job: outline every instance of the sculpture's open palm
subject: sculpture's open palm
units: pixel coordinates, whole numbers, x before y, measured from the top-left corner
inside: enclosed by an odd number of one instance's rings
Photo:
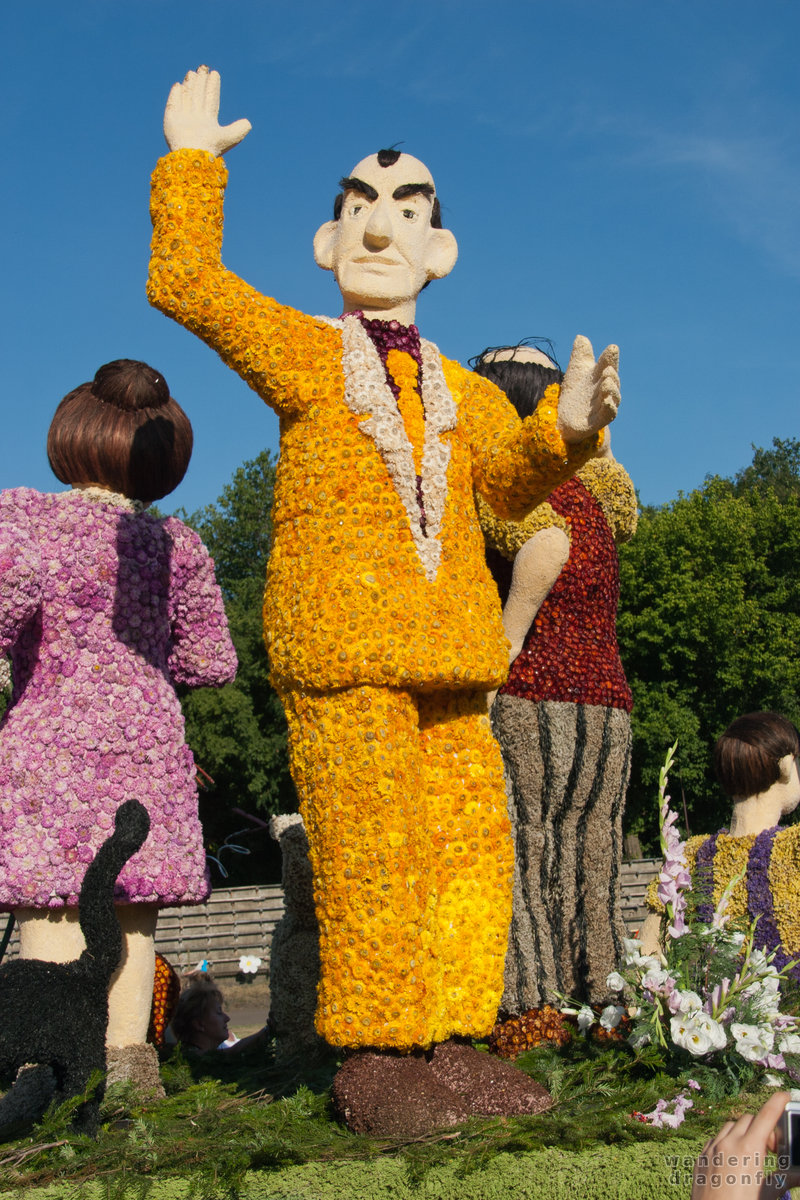
[[[587,338],[577,335],[561,388],[558,417],[558,428],[567,443],[574,443],[598,432],[615,418],[620,401],[620,388],[618,371],[619,351],[616,345],[608,346],[595,362],[592,346]]]
[[[170,150],[188,149],[205,150],[215,155],[221,155],[244,138],[252,127],[248,120],[241,119],[223,127],[219,125],[220,74],[201,64],[196,71],[189,71],[182,82],[173,85],[167,101],[164,117],[164,133]]]

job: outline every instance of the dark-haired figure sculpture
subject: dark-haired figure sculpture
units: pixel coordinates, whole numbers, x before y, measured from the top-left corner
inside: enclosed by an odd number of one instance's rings
[[[248,132],[247,121],[218,125],[219,75],[202,67],[172,89],[164,120],[170,153],[156,168],[152,184],[153,248],[149,288],[150,302],[205,340],[281,417],[281,444],[263,619],[273,678],[288,715],[292,769],[308,834],[322,944],[316,1028],[332,1045],[362,1050],[358,1066],[364,1095],[372,1063],[381,1118],[366,1117],[338,1090],[340,1109],[354,1128],[399,1129],[388,1109],[396,1102],[409,1112],[442,1063],[441,1042],[490,1030],[500,997],[510,904],[512,856],[499,755],[489,728],[484,691],[501,683],[506,671],[505,641],[472,500],[474,487],[501,511],[522,514],[591,453],[618,403],[615,347],[595,362],[587,339],[579,340],[561,406],[522,424],[497,389],[441,355],[414,326],[416,297],[427,282],[448,275],[458,256],[455,237],[441,226],[433,179],[423,162],[394,150],[367,157],[344,179],[334,214],[313,239],[316,262],[336,275],[345,314],[338,320],[310,317],[263,296],[221,265],[222,199],[227,173],[220,155]],[[417,1105],[428,1125],[456,1120],[465,1110],[454,1092],[444,1089],[439,1112]],[[437,1046],[430,1063],[409,1051]]]
[[[800,778],[798,771],[800,732],[782,713],[756,712],[737,717],[716,742],[714,749],[714,773],[733,806],[729,830],[687,838],[686,857],[699,918],[709,924],[726,888],[734,884],[725,912],[729,919],[756,922],[754,945],[768,953],[774,952],[773,966],[780,970],[793,961],[789,974],[800,983],[800,825],[782,826],[780,821],[800,804]],[[642,930],[643,953],[652,953],[658,950],[664,915],[655,880],[648,890],[647,901],[651,910]]]
[[[606,977],[617,965],[625,932],[620,909],[619,875],[622,853],[622,818],[630,764],[632,699],[620,659],[616,633],[619,574],[616,544],[629,540],[636,528],[637,506],[633,484],[623,467],[612,457],[607,437],[602,450],[521,521],[502,520],[479,501],[479,514],[487,543],[487,557],[504,603],[504,624],[511,646],[509,675],[492,705],[492,724],[503,753],[516,853],[513,909],[502,1011],[510,1017],[555,1001],[558,994],[598,1003],[608,996]],[[484,352],[474,370],[502,387],[522,417],[557,399],[563,374],[540,350],[525,345]]]
[[[0,654],[10,656],[13,680],[12,700],[0,726],[0,909],[16,913],[23,958],[65,962],[79,957],[85,947],[77,915],[83,875],[111,830],[121,801],[136,798],[147,808],[151,829],[144,846],[122,869],[114,891],[125,948],[111,986],[107,1041],[120,1075],[139,1077],[150,1015],[154,966],[154,935],[159,907],[204,901],[208,885],[193,759],[184,737],[184,721],[174,685],[221,685],[235,676],[236,660],[212,563],[197,534],[174,518],[160,519],[145,512],[147,504],[173,490],[184,475],[192,449],[192,427],[159,373],[144,363],[118,359],[61,400],[50,427],[47,452],[55,475],[72,489],[50,494],[22,488],[0,492]]]

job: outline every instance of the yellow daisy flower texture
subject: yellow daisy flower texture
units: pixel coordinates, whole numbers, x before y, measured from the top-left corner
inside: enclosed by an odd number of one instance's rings
[[[292,769],[308,833],[322,940],[317,1028],[334,1045],[408,1048],[446,1039],[453,1033],[488,1034],[500,999],[511,901],[512,852],[499,751],[490,733],[484,693],[505,681],[508,654],[497,593],[486,566],[474,492],[505,518],[519,519],[597,450],[597,437],[568,448],[557,428],[557,398],[522,423],[501,391],[419,339],[419,361],[404,351],[389,349],[385,366],[359,317],[311,318],[260,293],[222,265],[222,203],[227,171],[221,159],[186,149],[163,158],[153,174],[151,203],[154,230],[148,294],[152,304],[203,339],[280,416],[281,442],[273,512],[273,541],[262,611],[272,679],[288,715]]]

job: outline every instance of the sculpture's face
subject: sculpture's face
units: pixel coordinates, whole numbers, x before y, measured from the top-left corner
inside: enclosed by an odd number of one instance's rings
[[[786,778],[785,794],[782,805],[782,815],[788,815],[800,804],[800,774],[798,770],[798,761],[794,756],[788,755],[781,760],[782,779]]]
[[[359,308],[389,312],[401,306],[412,305],[426,281],[449,274],[457,256],[457,246],[451,232],[431,227],[433,196],[419,190],[403,195],[416,185],[425,185],[433,191],[433,178],[423,163],[402,153],[395,164],[381,168],[375,155],[363,160],[353,170],[351,177],[366,185],[365,191],[346,189],[339,220],[328,222],[319,229],[314,242],[315,257],[319,265],[333,271],[348,310]]]

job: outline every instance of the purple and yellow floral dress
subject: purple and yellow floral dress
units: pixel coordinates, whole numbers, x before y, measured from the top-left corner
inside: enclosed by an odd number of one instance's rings
[[[142,801],[151,816],[151,830],[143,848],[126,865],[117,880],[116,901],[165,905],[201,902],[209,893],[193,759],[184,737],[184,722],[174,684],[221,685],[233,678],[237,663],[212,562],[199,537],[175,518],[157,519],[124,497],[92,488],[47,495],[25,488],[0,492],[0,654],[11,658],[13,685],[11,704],[0,726],[0,910],[76,906],[85,869],[112,828],[117,807],[129,797]]]

